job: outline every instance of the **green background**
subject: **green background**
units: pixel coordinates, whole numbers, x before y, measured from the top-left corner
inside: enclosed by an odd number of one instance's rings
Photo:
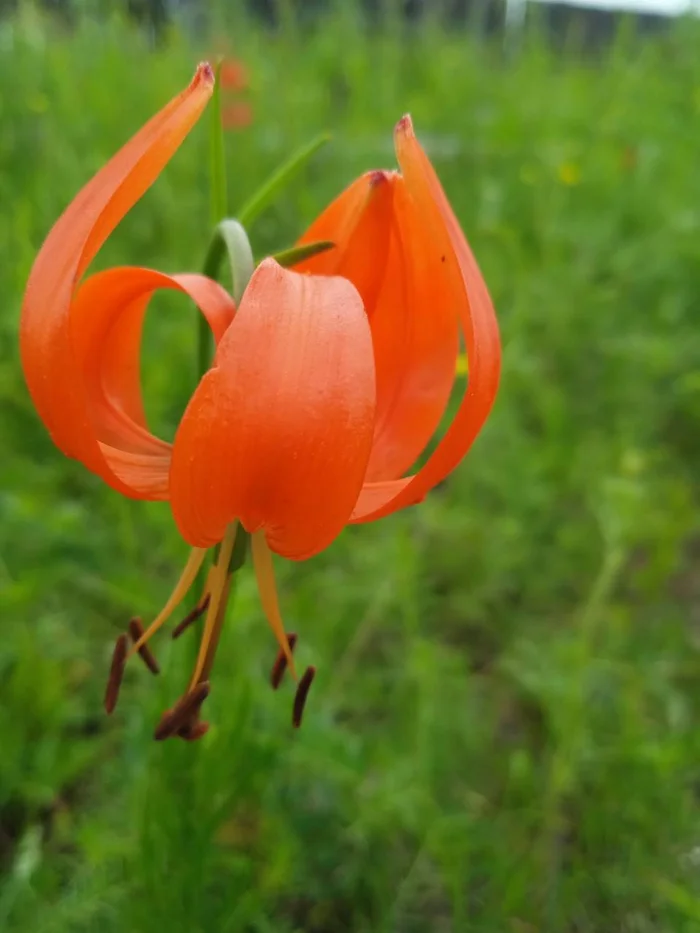
[[[700,31],[687,22],[642,43],[629,27],[595,57],[552,53],[536,30],[504,49],[428,20],[412,31],[395,20],[369,31],[349,4],[338,4],[319,27],[301,35],[286,5],[276,34],[233,14],[212,25],[207,39],[173,26],[155,49],[133,23],[77,16],[69,27],[26,8],[0,24],[0,930],[4,933],[135,933],[156,929],[187,933],[362,933],[683,933],[700,930],[700,693],[700,523],[697,510],[700,410]],[[298,661],[319,666],[301,731],[291,730],[292,684],[273,694],[266,679],[277,648],[261,614],[251,570],[244,571],[222,640],[206,710],[213,728],[201,743],[151,742],[154,723],[180,690],[194,645],[155,639],[165,674],[158,680],[131,664],[116,714],[107,721],[101,702],[114,639],[132,614],[154,616],[187,555],[165,505],[127,502],[54,448],[31,406],[19,368],[16,333],[22,291],[36,250],[63,207],[124,140],[190,79],[195,63],[224,44],[249,67],[253,124],[226,136],[231,211],[241,204],[291,150],[327,128],[335,137],[250,231],[257,254],[289,245],[334,195],[366,168],[393,167],[392,124],[409,110],[476,254],[499,310],[505,369],[494,415],[460,469],[418,509],[348,531],[323,555],[301,566],[278,561],[281,604],[289,628],[300,633]],[[200,269],[210,233],[206,118],[98,257],[95,268],[125,261],[172,271]],[[156,429],[170,438],[195,382],[195,314],[183,299],[158,296],[147,324],[144,371],[148,412]]]

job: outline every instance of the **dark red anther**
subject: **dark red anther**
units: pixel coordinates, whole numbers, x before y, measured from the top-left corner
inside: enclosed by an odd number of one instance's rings
[[[149,670],[155,675],[160,674],[160,668],[158,663],[149,646],[144,643],[138,649],[138,653]],[[144,628],[140,617],[135,617],[130,620],[128,627],[131,638],[135,645],[144,633]]]
[[[201,617],[208,607],[210,600],[210,594],[207,594],[203,600],[187,615],[183,619],[175,628],[172,633],[172,638],[176,639],[192,624]]]
[[[292,722],[295,729],[300,727],[308,693],[316,672],[316,668],[310,665],[306,670],[298,684],[294,700]]]
[[[272,688],[276,690],[280,684],[288,665],[286,653],[280,648],[277,655],[271,670],[270,679]],[[287,636],[290,651],[293,652],[297,641],[297,633],[289,633]]]
[[[155,740],[160,741],[176,734],[180,729],[188,726],[194,722],[202,704],[209,694],[210,690],[210,685],[208,681],[204,681],[197,684],[188,692],[180,698],[173,708],[164,713],[154,733]]]
[[[113,654],[104,700],[104,706],[108,715],[112,713],[115,709],[123,676],[127,656],[128,642],[126,634],[122,634],[117,638]]]
[[[209,731],[209,723],[199,720],[197,720],[180,727],[177,732],[178,737],[190,742],[195,741],[203,737]]]

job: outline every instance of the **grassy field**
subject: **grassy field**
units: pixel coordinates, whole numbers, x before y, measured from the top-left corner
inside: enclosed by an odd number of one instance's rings
[[[364,34],[347,4],[315,33],[267,35],[244,20],[221,24],[207,43],[174,30],[157,51],[123,22],[77,24],[72,32],[30,14],[0,24],[0,284],[4,297],[0,328],[0,929],[5,933],[138,933],[162,928],[174,933],[689,933],[700,930],[700,547],[697,478],[700,473],[700,65],[698,28],[688,23],[649,44],[622,37],[599,61],[555,58],[534,36],[510,57],[429,23],[419,32]],[[232,212],[294,146],[327,129],[335,139],[250,232],[258,254],[288,245],[335,193],[363,169],[393,165],[390,130],[410,110],[485,273],[498,309],[504,346],[504,376],[494,416],[462,468],[418,509],[346,532],[329,551],[305,565],[278,565],[287,626],[301,633],[299,660],[320,667],[301,731],[290,729],[291,686],[272,694],[266,680],[276,649],[260,611],[251,572],[243,574],[217,661],[208,712],[215,726],[200,744],[151,742],[152,725],[179,687],[191,650],[162,637],[163,678],[130,668],[116,716],[106,721],[101,703],[114,638],[132,614],[158,611],[186,553],[165,506],[125,501],[52,446],[27,397],[17,358],[18,305],[33,257],[53,221],[83,183],[140,124],[189,80],[196,62],[225,37],[250,70],[254,124],[226,138]],[[169,271],[200,268],[209,236],[206,126],[202,125],[100,254],[96,266],[135,261]],[[158,298],[146,329],[145,375],[153,425],[170,437],[194,383],[195,315],[186,303]]]

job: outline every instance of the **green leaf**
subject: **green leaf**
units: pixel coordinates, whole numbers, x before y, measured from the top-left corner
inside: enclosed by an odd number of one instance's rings
[[[321,147],[330,141],[331,137],[327,134],[322,134],[291,156],[269,179],[240,209],[236,215],[243,226],[249,227],[272,202],[285,185],[287,185]]]

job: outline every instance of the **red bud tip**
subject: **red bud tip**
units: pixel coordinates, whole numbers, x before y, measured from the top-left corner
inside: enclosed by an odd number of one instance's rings
[[[209,62],[203,62],[198,65],[190,87],[195,87],[201,84],[205,84],[213,88],[215,81],[215,74],[213,69]]]
[[[369,182],[370,188],[375,188],[389,181],[389,177],[390,173],[384,170],[374,170],[369,173]]]
[[[406,135],[413,136],[414,134],[412,119],[410,114],[405,114],[397,123],[395,129],[395,135]]]
[[[292,721],[294,728],[299,728],[301,724],[304,710],[309,690],[315,676],[316,668],[312,666],[309,666],[299,682],[294,700]]]

